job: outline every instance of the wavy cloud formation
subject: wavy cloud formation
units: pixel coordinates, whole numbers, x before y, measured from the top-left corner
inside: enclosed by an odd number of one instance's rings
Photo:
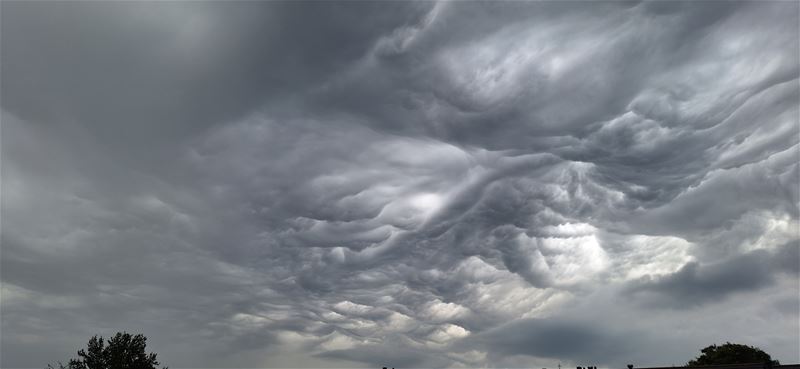
[[[513,367],[681,365],[710,343],[735,340],[761,347],[783,362],[798,362],[800,167],[798,2],[501,2],[330,2],[98,3],[6,2],[2,4],[2,367],[38,367],[67,358],[91,336],[125,330],[145,333],[161,359],[172,367]]]

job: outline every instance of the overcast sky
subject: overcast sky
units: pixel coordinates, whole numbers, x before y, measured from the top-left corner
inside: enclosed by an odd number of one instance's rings
[[[472,367],[605,367],[682,365],[712,343],[734,342],[758,346],[783,363],[800,363],[800,235],[799,2],[403,2],[3,2],[2,12],[2,303],[0,367],[39,367],[69,359],[93,334],[143,333],[163,363],[173,368]]]

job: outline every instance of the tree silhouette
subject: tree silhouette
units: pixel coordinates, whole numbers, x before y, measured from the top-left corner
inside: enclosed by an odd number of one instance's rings
[[[89,340],[86,351],[82,349],[77,352],[79,358],[70,359],[68,365],[58,364],[58,369],[158,369],[157,353],[146,353],[146,337],[141,334],[133,336],[125,332],[119,332],[113,337],[109,339],[106,345],[102,336],[95,335]],[[48,369],[55,369],[52,365],[48,365]]]
[[[770,355],[758,348],[751,346],[726,342],[725,344],[718,346],[714,344],[701,350],[701,355],[687,363],[687,366],[697,366],[723,364],[763,363],[775,365],[779,365],[779,361],[771,359]]]

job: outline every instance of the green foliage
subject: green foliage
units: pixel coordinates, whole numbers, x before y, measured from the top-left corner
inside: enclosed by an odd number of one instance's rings
[[[140,334],[133,336],[125,332],[120,332],[108,340],[106,345],[102,336],[94,336],[89,340],[86,351],[82,349],[77,352],[79,358],[70,360],[67,366],[59,363],[57,369],[156,369],[159,364],[154,353],[146,354],[146,337]],[[48,369],[56,369],[52,365],[48,365]]]
[[[699,366],[708,365],[731,364],[758,363],[771,363],[774,365],[779,365],[778,360],[772,360],[769,354],[756,347],[727,342],[721,346],[713,345],[706,347],[701,350],[701,355],[687,363],[687,366]]]

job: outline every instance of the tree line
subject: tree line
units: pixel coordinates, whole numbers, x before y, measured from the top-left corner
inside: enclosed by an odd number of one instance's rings
[[[159,364],[156,353],[146,353],[146,337],[141,334],[132,335],[126,332],[120,332],[106,341],[103,337],[96,335],[89,339],[86,349],[80,349],[77,353],[78,357],[70,359],[65,366],[59,361],[57,368],[49,364],[46,369],[158,369]],[[702,354],[687,362],[685,366],[699,366],[729,364],[760,363],[771,365],[780,365],[779,360],[773,360],[770,355],[757,347],[727,342],[721,345],[714,344],[700,350]],[[166,366],[161,369],[168,369]],[[627,367],[632,368],[632,364]]]

